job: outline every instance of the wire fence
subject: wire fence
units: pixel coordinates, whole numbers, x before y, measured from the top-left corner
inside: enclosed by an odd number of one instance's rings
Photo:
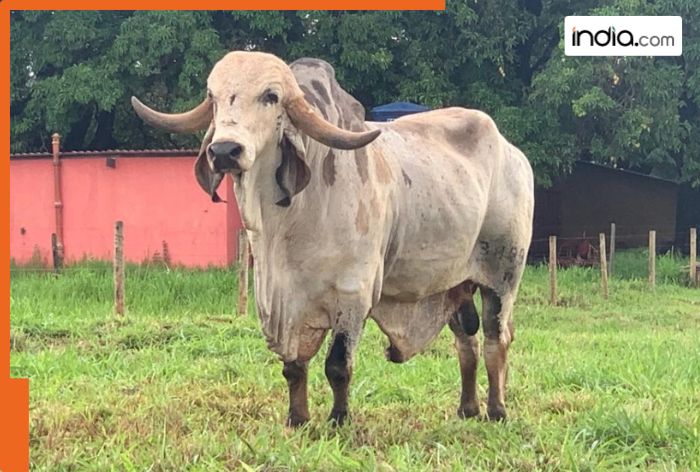
[[[584,240],[597,241],[599,236],[596,234],[594,235],[561,237],[557,236],[558,241],[580,241]],[[635,240],[636,241],[640,239],[648,237],[648,232],[643,234],[631,234],[620,236],[616,236],[617,241]],[[676,241],[676,237],[681,235],[681,234],[675,235],[670,239],[667,234],[661,233],[657,233],[657,237]],[[545,243],[548,242],[548,237],[546,238],[532,238],[531,243],[541,242]],[[685,243],[686,247],[689,247],[689,243]],[[686,237],[688,233],[683,233]]]
[[[169,262],[162,257],[159,252],[155,252],[151,255],[147,256],[140,262],[128,262],[129,272],[135,274],[152,270],[159,267],[165,270],[175,270],[183,268],[182,264]],[[687,231],[673,233],[663,232],[657,232],[657,240],[673,241],[670,247],[662,247],[658,252],[663,253],[669,252],[686,254],[690,253],[690,242]],[[61,268],[59,272],[82,272],[111,273],[112,269],[111,263],[97,259],[84,258]],[[53,273],[57,272],[55,268],[49,266],[49,262],[41,257],[36,261],[20,264],[14,263],[10,265],[10,275],[29,272],[34,273]],[[220,257],[222,253],[200,252],[191,252],[185,253],[178,251],[176,255],[179,260],[208,259],[214,260]],[[587,242],[591,244],[596,244],[598,240],[598,233],[577,236],[557,237],[558,242]],[[548,250],[537,250],[537,245],[545,245],[549,242],[549,237],[531,239],[531,245],[529,253],[530,260],[537,255],[548,256]],[[615,239],[616,243],[630,241],[646,241],[649,235],[648,231],[641,233],[616,234]],[[213,264],[193,269],[189,266],[188,270],[200,270],[225,269],[225,266]]]
[[[619,253],[616,260],[616,276],[647,277],[650,288],[655,286],[657,277],[657,238],[674,242],[670,251],[664,251],[659,268],[665,280],[680,281],[692,286],[698,286],[697,251],[697,237],[695,227],[686,232],[658,233],[653,230],[637,233],[616,234],[616,229],[613,225],[609,234],[601,232],[596,237],[584,235],[580,236],[537,238],[532,240],[529,257],[530,262],[540,260],[547,263],[550,276],[550,304],[557,305],[557,270],[561,267],[580,266],[599,269],[600,273],[602,294],[606,300],[609,295],[609,278],[613,277],[613,258],[615,254],[615,245],[626,240],[649,241],[646,249],[637,249],[637,253],[646,251],[647,266],[645,271],[644,258],[636,257],[627,262],[620,268],[620,258],[624,262],[625,254]],[[192,268],[170,264],[167,258],[153,259],[142,264],[124,264],[124,238],[122,222],[116,222],[112,262],[100,261],[86,261],[73,265],[62,266],[54,250],[54,268],[43,265],[24,266],[10,265],[10,278],[27,274],[42,274],[48,277],[59,277],[62,273],[77,276],[84,274],[90,277],[113,277],[115,313],[124,314],[124,278],[126,273],[130,279],[138,281],[153,275],[155,269],[170,272],[192,272]],[[247,292],[248,268],[251,260],[244,231],[240,231],[238,237],[238,252],[237,263],[239,279],[244,279],[245,283],[239,284],[237,313],[244,312],[247,302]],[[211,267],[198,269],[202,271],[230,271],[232,267]],[[548,251],[537,252],[538,244]],[[681,254],[686,252],[690,255],[687,259]]]
[[[14,265],[9,268],[10,276],[24,274],[35,273],[60,276],[63,273],[71,274],[82,273],[101,274],[111,276],[113,271],[112,265],[98,266],[92,262],[77,262],[73,264],[65,266],[58,270],[51,267],[46,267],[18,265]],[[130,276],[136,276],[152,274],[154,270],[161,270],[166,272],[189,271],[210,271],[214,270],[223,271],[231,270],[232,266],[223,266],[215,265],[200,267],[189,267],[181,265],[169,265],[153,263],[149,264],[126,263],[126,269]]]
[[[689,254],[691,248],[690,244],[689,231],[666,232],[657,230],[656,238],[659,243],[656,254],[664,254],[668,253],[679,256]],[[620,249],[632,249],[646,246],[649,236],[649,230],[642,232],[631,233],[617,226],[617,233],[614,238],[613,247]],[[549,236],[532,239],[528,257],[529,262],[540,262],[548,259],[548,248]],[[557,236],[561,248],[573,247],[577,243],[587,243],[597,247],[600,233],[590,233],[586,232],[578,236]],[[603,232],[609,242],[611,237],[611,231]]]

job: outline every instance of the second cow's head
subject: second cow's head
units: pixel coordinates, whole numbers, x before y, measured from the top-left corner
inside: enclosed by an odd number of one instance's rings
[[[340,149],[355,149],[366,145],[378,136],[380,130],[353,132],[341,129],[317,115],[307,101],[289,66],[275,56],[263,53],[234,51],[228,54],[215,65],[208,78],[206,99],[193,109],[181,114],[165,114],[147,107],[133,96],[132,105],[139,116],[148,124],[175,133],[189,133],[207,129],[195,166],[195,172],[198,183],[216,201],[220,201],[216,191],[225,173],[241,174],[252,169],[257,159],[282,155],[281,163],[276,173],[276,180],[286,197],[277,203],[288,206],[291,198],[309,183],[309,170],[304,160],[306,152],[300,132],[329,147]]]

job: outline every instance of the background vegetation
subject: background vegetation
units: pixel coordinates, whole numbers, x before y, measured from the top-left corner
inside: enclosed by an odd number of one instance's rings
[[[389,364],[382,355],[387,342],[373,322],[368,322],[356,360],[351,391],[351,423],[336,431],[325,423],[333,397],[323,374],[323,353],[310,363],[310,425],[297,431],[285,427],[287,393],[280,362],[267,348],[253,309],[241,317],[232,314],[238,287],[233,271],[214,269],[206,271],[137,267],[127,269],[127,316],[113,316],[110,265],[94,263],[68,267],[59,278],[41,271],[12,267],[11,298],[11,374],[31,379],[30,443],[32,470],[181,470],[204,471],[231,470],[406,470],[700,470],[700,354],[696,337],[700,329],[700,291],[683,286],[681,268],[687,261],[668,256],[659,259],[659,284],[654,291],[646,287],[643,252],[619,253],[609,302],[601,298],[597,269],[568,269],[559,272],[560,307],[549,306],[547,267],[527,267],[516,309],[516,339],[511,350],[507,401],[510,417],[502,424],[456,418],[460,381],[451,333],[446,328],[426,352],[402,365]],[[479,368],[479,395],[485,412],[486,376],[482,362]]]
[[[589,160],[700,185],[700,127],[700,3],[694,0],[534,0],[448,1],[446,12],[209,12],[117,11],[11,12],[11,86],[12,152],[49,150],[51,132],[62,133],[66,149],[138,148],[196,146],[197,137],[168,135],[143,126],[129,107],[129,96],[136,95],[158,109],[180,111],[201,101],[209,68],[229,49],[267,50],[289,61],[305,56],[324,58],[334,65],[341,84],[368,107],[396,100],[410,100],[434,107],[458,105],[482,109],[493,115],[506,137],[524,149],[534,165],[538,182],[547,185],[552,178],[569,170],[576,159]],[[572,58],[563,56],[563,17],[570,14],[675,15],[683,16],[683,57]]]

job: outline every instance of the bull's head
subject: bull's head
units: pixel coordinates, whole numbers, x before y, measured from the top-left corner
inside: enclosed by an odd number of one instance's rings
[[[329,147],[341,149],[356,149],[369,143],[379,135],[379,131],[353,132],[341,129],[317,115],[306,100],[290,68],[279,58],[264,52],[230,52],[213,67],[208,79],[207,96],[197,107],[185,113],[167,114],[150,109],[133,96],[132,105],[139,116],[148,124],[174,133],[189,133],[207,129],[195,167],[195,174],[200,185],[216,201],[220,200],[215,191],[226,173],[240,174],[251,169],[257,159],[274,153],[275,148],[281,150],[282,159],[275,178],[288,198],[297,193],[309,182],[309,172],[304,160],[305,150],[298,131]]]

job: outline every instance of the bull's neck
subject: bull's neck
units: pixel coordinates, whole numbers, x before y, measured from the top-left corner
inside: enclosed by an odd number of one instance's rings
[[[281,152],[274,149],[270,149],[257,157],[251,169],[234,178],[234,190],[243,224],[249,232],[259,235],[265,232],[266,217],[271,213],[276,213],[275,202],[279,200],[275,177],[275,172],[281,161]]]
[[[234,178],[234,191],[243,223],[251,236],[255,239],[268,238],[279,232],[279,228],[294,214],[300,200],[304,198],[304,191],[293,197],[293,204],[288,207],[281,206],[276,203],[286,198],[277,182],[276,173],[282,159],[282,153],[279,146],[271,146],[257,156],[251,169]],[[308,155],[313,153],[314,148],[320,145],[305,137],[303,138],[307,151],[307,164],[313,167],[309,161]],[[310,184],[313,185],[313,176]]]

